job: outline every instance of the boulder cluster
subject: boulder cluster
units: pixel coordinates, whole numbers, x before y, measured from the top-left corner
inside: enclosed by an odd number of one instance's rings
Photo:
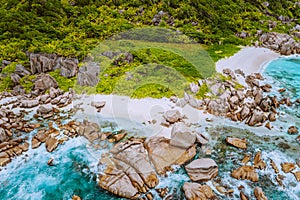
[[[132,199],[142,198],[147,199],[153,199],[153,195],[149,190],[154,187],[162,198],[167,198],[168,193],[166,188],[155,188],[159,183],[159,176],[167,174],[165,173],[172,170],[172,165],[183,165],[194,158],[196,151],[197,141],[197,134],[193,132],[182,122],[178,122],[173,125],[171,132],[171,139],[159,136],[153,136],[146,139],[131,138],[117,143],[110,150],[109,154],[102,156],[100,163],[106,166],[104,173],[99,175],[99,186],[119,196]],[[206,181],[216,177],[218,173],[218,169],[217,164],[211,159],[203,158],[192,161],[186,168],[188,174],[192,181]],[[209,186],[196,183],[186,182],[183,188],[185,192],[187,199],[197,199],[197,195],[202,192],[204,196],[207,195],[208,199],[212,199],[215,195]],[[176,113],[174,110],[167,113]]]
[[[259,40],[262,44],[262,46],[270,49],[274,51],[278,52],[282,55],[300,54],[300,43],[294,40],[293,37],[287,34],[283,34],[274,32],[268,32],[270,33],[265,33],[260,36]]]
[[[31,72],[31,74],[35,74],[38,73],[38,74],[47,72],[51,71],[60,70],[60,75],[68,78],[73,77],[77,74],[78,68],[78,59],[72,58],[67,58],[61,57],[55,54],[37,54],[31,53],[30,55],[29,53]],[[24,68],[26,73],[27,70]]]
[[[229,69],[224,69],[223,74],[227,77],[225,81],[221,81],[212,79],[199,80],[199,86],[206,84],[210,90],[206,97],[202,100],[195,99],[193,96],[185,93],[184,98],[180,99],[176,97],[171,97],[170,101],[174,102],[177,106],[182,107],[188,104],[193,108],[205,110],[211,114],[218,116],[224,116],[234,121],[244,122],[250,126],[260,126],[264,125],[267,129],[272,129],[271,122],[275,122],[279,111],[277,111],[280,106],[286,106],[290,107],[298,105],[300,101],[300,99],[298,99],[293,103],[289,97],[285,97],[280,99],[276,96],[271,96],[267,94],[272,90],[272,86],[268,84],[263,84],[259,83],[265,79],[260,73],[255,73],[248,75],[243,78],[244,74],[241,70],[237,70],[234,72]],[[288,132],[291,134],[297,134],[297,127],[290,127]],[[243,86],[237,82],[237,75],[241,75],[238,77],[247,85]],[[193,92],[198,92],[194,83],[191,87]],[[282,88],[279,92],[285,92]]]

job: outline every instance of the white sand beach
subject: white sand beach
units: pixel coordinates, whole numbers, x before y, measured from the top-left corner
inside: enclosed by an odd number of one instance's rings
[[[195,109],[188,105],[182,108],[178,107],[167,98],[156,99],[152,98],[134,99],[125,96],[111,95],[92,95],[83,97],[77,100],[73,104],[74,106],[79,103],[83,103],[80,107],[84,109],[84,112],[78,112],[75,117],[83,119],[86,118],[91,121],[103,118],[111,119],[121,128],[130,128],[134,122],[136,128],[143,130],[145,136],[159,135],[167,138],[171,138],[171,127],[167,127],[160,125],[163,120],[163,115],[167,110],[176,109],[182,114],[186,116],[184,120],[186,124],[205,123],[206,118],[210,118],[213,116],[209,114],[204,114],[202,110]],[[107,103],[103,108],[100,113],[97,113],[94,107],[90,106],[92,101],[104,101]]]
[[[280,54],[270,50],[266,48],[247,47],[243,47],[241,50],[232,56],[228,58],[226,58],[219,60],[216,64],[216,68],[217,72],[222,72],[223,69],[228,68],[232,70],[241,69],[246,75],[251,73],[260,72],[263,65],[281,56],[280,55]]]

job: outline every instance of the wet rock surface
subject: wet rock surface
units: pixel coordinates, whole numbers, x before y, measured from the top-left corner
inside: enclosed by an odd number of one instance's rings
[[[188,174],[192,181],[206,181],[211,179],[217,176],[218,174],[218,167],[215,161],[209,158],[200,158],[202,159],[197,159],[193,161],[189,164],[185,166],[185,168]]]
[[[195,183],[185,182],[183,186],[183,190],[187,199],[190,200],[196,200],[203,199],[211,200],[216,199],[216,196],[213,191],[210,187],[211,186],[206,185],[202,185],[198,183]]]

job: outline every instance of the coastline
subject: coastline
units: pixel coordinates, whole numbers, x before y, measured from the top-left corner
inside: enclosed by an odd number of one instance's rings
[[[261,72],[263,70],[263,66],[264,66],[273,60],[279,58],[281,55],[269,49],[260,47],[242,47],[242,49],[238,52],[232,56],[227,58],[222,59],[216,62],[216,71],[222,73],[222,70],[228,68],[232,70],[240,69],[247,75],[253,73]]]

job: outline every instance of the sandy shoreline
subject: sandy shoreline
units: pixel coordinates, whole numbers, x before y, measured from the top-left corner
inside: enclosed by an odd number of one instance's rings
[[[155,135],[159,136],[163,136],[167,138],[171,138],[171,130],[172,126],[168,127],[162,126],[161,123],[163,120],[163,115],[166,111],[176,109],[182,114],[186,116],[185,123],[190,125],[198,123],[205,123],[206,119],[214,116],[208,114],[204,114],[202,110],[200,110],[193,108],[189,105],[187,105],[182,108],[178,107],[167,98],[156,99],[152,98],[132,99],[126,96],[110,95],[92,95],[83,97],[73,102],[73,106],[76,106],[76,104],[83,103],[80,107],[84,109],[84,112],[79,112],[74,116],[77,118],[82,119],[86,118],[91,121],[104,118],[109,119],[116,123],[119,127],[131,130],[133,123],[137,129],[137,127],[143,131],[144,136],[151,136]],[[104,101],[107,103],[103,108],[100,113],[97,113],[94,107],[90,106],[92,101]]]
[[[228,68],[232,70],[240,69],[243,70],[246,75],[251,73],[260,72],[263,66],[269,62],[280,57],[280,54],[272,51],[266,48],[247,47],[243,47],[241,50],[232,56],[231,57],[219,60],[216,64],[216,68],[217,72],[222,72],[223,69]]]

